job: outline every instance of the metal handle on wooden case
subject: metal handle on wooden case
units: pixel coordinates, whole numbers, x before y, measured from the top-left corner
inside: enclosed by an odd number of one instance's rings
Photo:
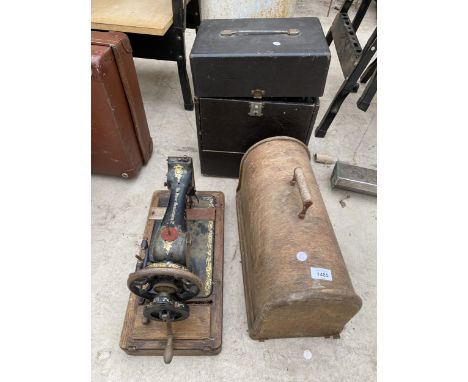
[[[233,30],[227,29],[222,31],[221,31],[220,35],[223,36],[246,35],[268,35],[285,34],[291,36],[295,36],[300,34],[299,29],[276,30]]]
[[[293,186],[297,184],[301,198],[303,206],[301,211],[299,212],[298,216],[300,219],[304,219],[307,210],[313,203],[311,194],[306,182],[304,174],[303,169],[299,167],[294,169],[293,179],[290,181],[290,185]]]

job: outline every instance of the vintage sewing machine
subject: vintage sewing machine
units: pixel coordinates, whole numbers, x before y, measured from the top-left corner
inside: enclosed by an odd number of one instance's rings
[[[156,191],[153,196],[146,229],[135,272],[129,275],[127,285],[131,292],[120,345],[129,354],[137,355],[164,354],[164,362],[170,363],[174,354],[217,354],[221,349],[223,239],[224,195],[219,192],[196,192],[192,157],[169,157],[166,185],[169,191]]]

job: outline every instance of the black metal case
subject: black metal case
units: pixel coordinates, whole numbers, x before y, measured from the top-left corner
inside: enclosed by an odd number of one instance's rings
[[[201,171],[203,175],[229,177],[238,178],[240,162],[244,153],[254,144],[263,139],[275,136],[290,136],[308,144],[319,107],[319,98],[254,99],[237,99],[199,98],[195,97],[195,104]]]
[[[330,52],[319,20],[313,16],[304,18],[252,19],[228,19],[206,20],[201,23],[190,56],[195,93],[196,97],[250,97],[254,96],[269,97],[319,97],[323,94],[330,61]]]

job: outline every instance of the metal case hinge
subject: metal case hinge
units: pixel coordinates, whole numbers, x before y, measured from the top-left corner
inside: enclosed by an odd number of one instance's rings
[[[251,91],[252,97],[256,99],[260,99],[264,97],[265,95],[265,91],[261,89],[254,89],[252,90]]]

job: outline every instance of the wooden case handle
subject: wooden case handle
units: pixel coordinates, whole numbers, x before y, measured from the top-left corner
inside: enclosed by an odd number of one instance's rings
[[[290,181],[290,185],[293,186],[297,184],[301,198],[303,206],[301,211],[299,212],[298,216],[300,219],[304,219],[308,209],[313,203],[311,194],[306,182],[303,169],[299,167],[294,169],[293,179]]]

